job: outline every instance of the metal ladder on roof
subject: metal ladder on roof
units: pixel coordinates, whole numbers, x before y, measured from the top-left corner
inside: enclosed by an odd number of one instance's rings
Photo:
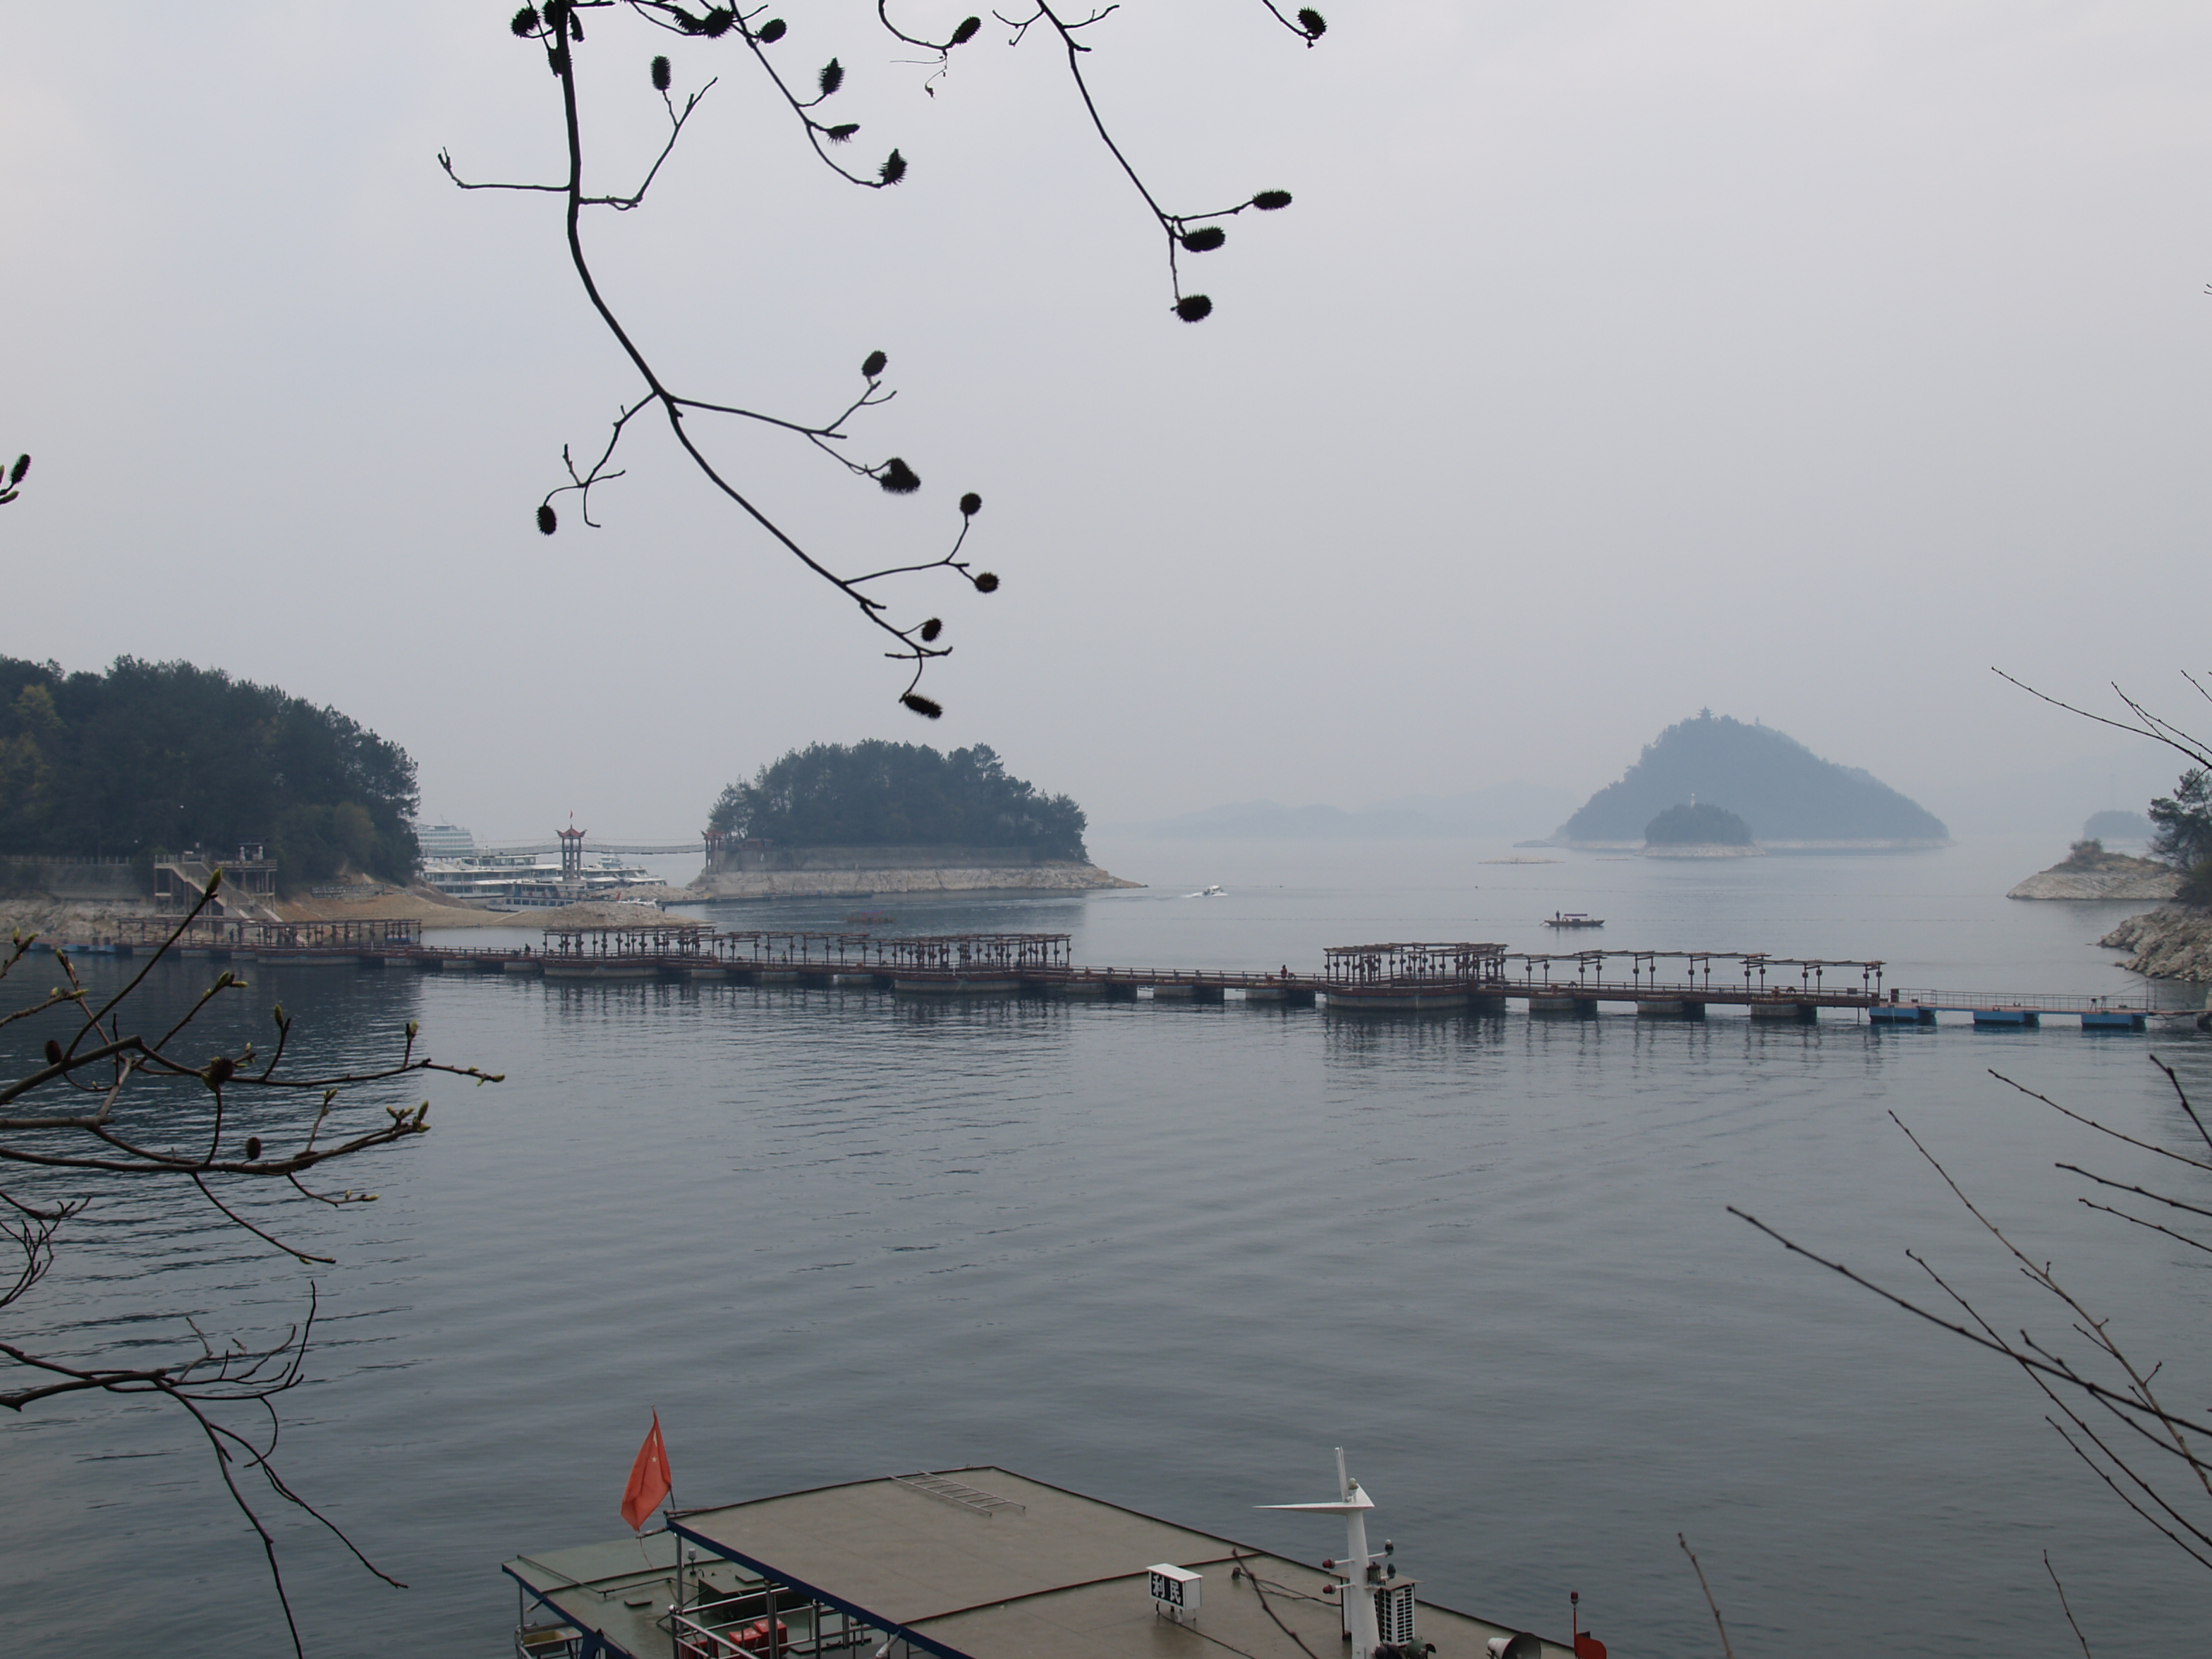
[[[945,1477],[927,1472],[890,1477],[892,1482],[943,1502],[990,1517],[1003,1510],[1025,1514],[1026,1506],[1022,1503],[991,1494]]]

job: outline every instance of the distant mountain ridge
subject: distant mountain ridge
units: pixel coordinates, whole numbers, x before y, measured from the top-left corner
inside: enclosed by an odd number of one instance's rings
[[[1458,795],[1409,797],[1353,811],[1324,805],[1286,806],[1270,799],[1229,804],[1128,828],[1154,836],[1203,839],[1376,839],[1536,836],[1575,799],[1571,792],[1555,787],[1509,781]]]
[[[1598,791],[1555,832],[1554,840],[1568,844],[1641,842],[1647,823],[1666,809],[1692,801],[1723,807],[1743,819],[1759,842],[1923,843],[1947,842],[1949,831],[1941,819],[1865,771],[1825,760],[1796,740],[1773,729],[1713,714],[1709,709],[1664,730],[1619,781]]]

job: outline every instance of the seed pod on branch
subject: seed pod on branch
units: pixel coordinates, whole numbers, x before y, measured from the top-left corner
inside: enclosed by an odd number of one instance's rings
[[[864,361],[861,370],[865,377],[872,380],[880,376],[886,368],[888,360],[886,354],[879,349],[871,353]]]
[[[258,1161],[262,1154],[263,1144],[258,1136],[249,1136],[246,1142],[244,1150],[246,1161],[250,1162]]]
[[[30,468],[32,458],[27,453],[19,455],[13,465],[9,475],[9,482],[11,486],[20,485]]]
[[[669,90],[672,79],[671,61],[665,54],[653,57],[650,66],[650,74],[652,84],[655,90],[665,93]]]
[[[1000,586],[1000,578],[994,574],[988,571],[978,574],[971,579],[973,585],[979,592],[988,593],[995,592]]]
[[[1264,211],[1279,210],[1291,204],[1292,198],[1290,192],[1279,190],[1267,190],[1256,193],[1252,199],[1252,206]]]
[[[934,641],[942,634],[943,623],[940,618],[932,617],[923,623],[921,629],[921,636],[925,643]]]
[[[955,46],[963,45],[978,33],[981,26],[981,21],[979,16],[970,15],[957,26],[950,39],[950,45]]]
[[[230,1080],[235,1072],[235,1064],[228,1056],[218,1055],[210,1061],[204,1071],[204,1075],[209,1088],[218,1088]]]
[[[963,495],[958,504],[963,517],[971,517],[979,513],[983,501],[979,494],[971,491]]]
[[[556,532],[558,523],[557,515],[550,503],[540,503],[536,512],[537,526],[541,534],[550,537]]]
[[[57,1040],[50,1038],[46,1041],[44,1047],[45,1058],[50,1066],[61,1064],[64,1058],[64,1052]]]
[[[878,168],[879,179],[884,185],[891,185],[898,184],[907,173],[908,164],[901,153],[896,148]]]
[[[729,30],[734,21],[734,13],[731,9],[716,7],[708,10],[702,21],[702,32],[712,39],[719,39]]]
[[[510,21],[511,32],[519,38],[527,38],[536,33],[540,25],[539,15],[534,6],[525,6],[515,13]]]
[[[941,718],[943,712],[942,706],[932,699],[911,691],[902,696],[900,700],[903,705],[917,714],[932,720]]]
[[[833,58],[820,71],[817,79],[820,95],[825,98],[836,93],[842,86],[845,74],[844,69],[836,58]]]
[[[772,44],[782,39],[787,31],[786,21],[781,18],[772,18],[754,33],[754,38],[763,44]]]
[[[880,486],[887,493],[904,495],[913,493],[921,488],[921,480],[902,458],[895,456],[884,462],[876,475]]]
[[[1194,253],[1213,251],[1223,246],[1225,240],[1225,231],[1218,226],[1206,226],[1187,233],[1180,238],[1181,244],[1186,251]]]
[[[848,123],[832,126],[825,130],[825,136],[834,143],[842,143],[848,141],[860,131],[859,124]]]
[[[1320,38],[1326,31],[1328,25],[1322,15],[1313,9],[1301,9],[1297,14],[1297,21],[1310,40]]]
[[[1174,307],[1176,314],[1187,323],[1194,323],[1206,318],[1211,313],[1212,304],[1209,297],[1204,295],[1192,295],[1179,298]]]

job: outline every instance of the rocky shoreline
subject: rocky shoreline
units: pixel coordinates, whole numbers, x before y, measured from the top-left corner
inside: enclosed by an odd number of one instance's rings
[[[945,893],[1073,892],[1142,887],[1091,865],[1063,862],[1017,866],[775,871],[704,874],[685,888],[655,885],[623,890],[629,903],[596,899],[557,908],[500,910],[461,904],[425,888],[380,889],[363,899],[315,897],[275,901],[272,908],[287,921],[411,919],[427,931],[510,927],[696,925],[696,920],[665,915],[665,906],[693,906],[717,901],[825,896],[846,898]],[[0,942],[14,931],[64,944],[92,942],[114,937],[121,921],[158,915],[150,899],[83,899],[24,893],[0,901]]]
[[[2007,893],[2008,898],[2028,900],[2165,900],[2175,897],[2183,879],[2182,873],[2168,865],[2107,851],[2094,840],[2077,842],[2066,860],[2021,882]]]
[[[2109,872],[2075,872],[2053,868],[2030,877],[2008,891],[2008,898],[2031,900],[2161,900],[2173,898],[2182,878],[2179,872],[2163,871],[2149,873]]]
[[[940,893],[1069,892],[1142,887],[1091,865],[1060,862],[1007,866],[931,867],[718,872],[697,877],[686,891],[689,902],[819,896],[858,897]]]
[[[2212,912],[2168,905],[2127,919],[2098,941],[2100,947],[2132,951],[2130,958],[2120,965],[2127,970],[2150,977],[2194,982],[2212,981]]]

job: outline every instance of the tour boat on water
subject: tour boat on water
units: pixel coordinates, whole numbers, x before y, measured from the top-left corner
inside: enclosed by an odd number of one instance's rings
[[[604,1543],[521,1554],[502,1564],[521,1603],[514,1651],[524,1659],[1221,1659],[1221,1650],[1251,1659],[1311,1659],[1316,1654],[1376,1659],[1605,1659],[1605,1646],[1579,1626],[1577,1598],[1570,1598],[1571,1644],[1561,1644],[1420,1599],[1390,1540],[1371,1547],[1365,1522],[1375,1501],[1339,1461],[1336,1494],[1329,1502],[1257,1506],[1341,1520],[1344,1547],[1315,1565],[992,1467],[881,1477],[708,1508],[664,1510],[672,1480],[655,1423],[623,1499],[632,1534]]]
[[[1604,920],[1582,912],[1555,912],[1553,918],[1546,919],[1543,925],[1555,928],[1602,927],[1605,924]]]

